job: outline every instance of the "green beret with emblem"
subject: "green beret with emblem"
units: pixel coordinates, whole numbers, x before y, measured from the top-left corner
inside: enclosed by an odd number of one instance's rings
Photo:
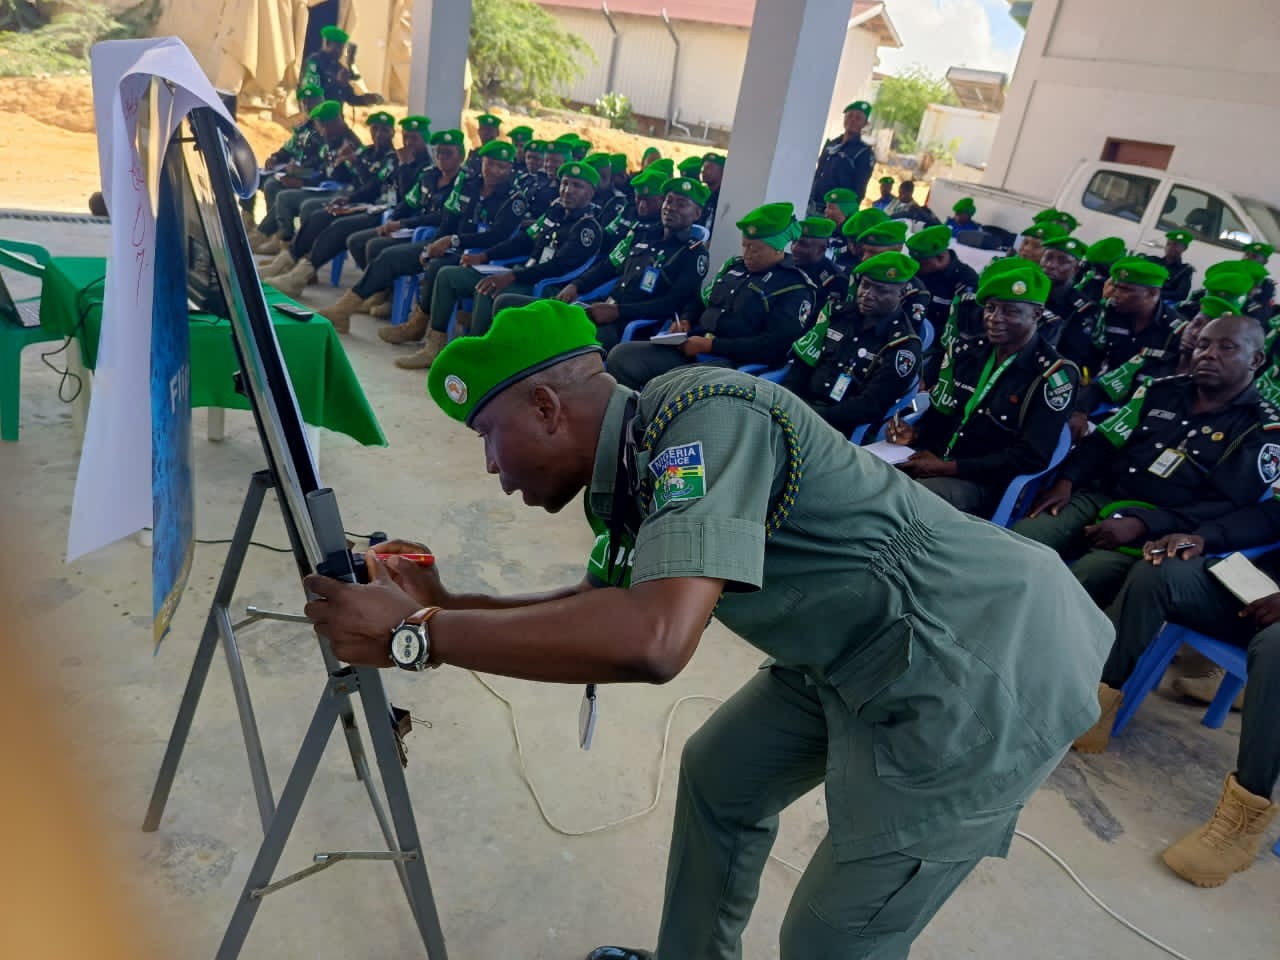
[[[349,34],[335,25],[326,25],[321,30],[321,35],[323,40],[342,44],[346,44],[349,40]]]
[[[710,195],[710,188],[698,179],[690,177],[677,177],[667,179],[663,182],[661,190],[662,194],[673,193],[687,197],[695,202],[700,207],[705,205]]]
[[[610,155],[612,170],[613,174],[626,174],[629,162],[627,155],[623,153],[615,153]]]
[[[646,171],[656,171],[668,179],[675,177],[675,166],[674,161],[670,158],[658,158],[643,169]]]
[[[388,112],[384,111],[378,111],[368,115],[366,122],[370,127],[378,125],[394,127],[396,124],[396,120],[394,116]]]
[[[886,175],[879,178],[878,182],[881,184],[890,185],[895,184],[895,177]]]
[[[846,105],[843,112],[846,113],[856,110],[861,112],[869,118],[873,110],[869,102],[861,100],[857,100]]]
[[[332,100],[326,100],[312,109],[309,115],[311,119],[323,122],[332,121],[338,119],[342,116],[342,106],[338,101]]]
[[[430,136],[429,143],[432,145],[454,145],[463,148],[465,140],[463,132],[458,129],[447,129],[438,131]]]
[[[548,142],[538,139],[531,139],[525,145],[525,153],[545,154],[548,149]]]
[[[1068,235],[1066,236],[1056,237],[1043,241],[1043,248],[1056,250],[1067,254],[1077,259],[1083,259],[1089,249],[1087,244],[1075,237]]]
[[[314,82],[308,82],[297,89],[297,95],[299,99],[308,99],[323,98],[324,94],[323,88],[318,84]]]
[[[483,158],[487,157],[496,160],[510,163],[516,160],[516,149],[514,145],[506,141],[494,139],[481,146],[477,152]]]
[[[981,278],[976,293],[976,299],[980,304],[990,300],[1037,303],[1043,305],[1047,300],[1052,284],[1046,274],[1035,264],[1025,261],[1021,265],[996,271],[986,271]]]
[[[1269,243],[1261,242],[1252,242],[1244,246],[1243,250],[1247,253],[1262,255],[1268,257],[1272,256],[1275,252],[1275,247]]]
[[[800,227],[794,216],[794,206],[789,202],[776,202],[763,205],[751,211],[735,224],[746,238],[761,241],[774,249],[780,250],[800,235]]]
[[[513,127],[508,133],[508,138],[512,143],[519,144],[526,144],[533,139],[534,133],[532,127],[525,125]]]
[[[1189,246],[1192,242],[1193,238],[1192,234],[1186,230],[1179,229],[1168,231],[1165,235],[1167,240],[1173,241],[1181,244],[1185,247]]]
[[[703,162],[710,162],[719,165],[721,168],[725,166],[727,159],[725,155],[715,152],[708,152],[702,156]]]
[[[1038,212],[1033,218],[1033,223],[1037,225],[1058,225],[1068,234],[1078,227],[1078,222],[1074,216],[1051,207]]]
[[[1033,223],[1038,223],[1051,222],[1057,219],[1061,212],[1051,206],[1040,211],[1033,216]]]
[[[924,229],[907,238],[906,245],[908,252],[918,260],[938,256],[949,249],[952,237],[950,228],[944,225],[939,224]]]
[[[874,207],[869,207],[852,214],[842,226],[841,232],[844,237],[856,240],[865,231],[873,225],[886,221],[889,217],[882,210]]]
[[[1109,275],[1113,281],[1138,286],[1161,287],[1167,282],[1169,274],[1167,268],[1141,257],[1127,257],[1114,262]]]
[[[990,278],[1009,271],[1023,268],[1028,265],[1029,261],[1015,255],[999,258],[991,261],[980,274],[979,284]]]
[[[882,283],[897,284],[905,283],[917,274],[920,265],[915,259],[898,252],[886,251],[864,260],[854,268],[853,275]]]
[[[1035,238],[1042,242],[1066,236],[1067,232],[1059,223],[1046,221],[1032,226],[1022,232],[1022,236]]]
[[[502,121],[500,118],[490,113],[482,113],[477,118],[477,122],[480,127],[501,127]]]
[[[1252,261],[1239,260],[1217,263],[1206,269],[1204,276],[1204,288],[1210,294],[1228,298],[1242,297],[1248,294],[1267,273],[1265,267]]]
[[[824,202],[832,204],[841,210],[846,216],[850,216],[857,210],[861,203],[861,197],[851,189],[845,188],[834,188],[826,193],[823,197]]]
[[[807,238],[827,239],[833,235],[836,225],[834,221],[824,217],[813,216],[800,220],[801,236]]]
[[[636,197],[656,197],[665,195],[664,187],[668,179],[660,171],[644,170],[637,174],[631,179],[630,184]]]
[[[1224,315],[1239,316],[1243,315],[1242,305],[1238,299],[1221,297],[1209,294],[1202,298],[1199,304],[1199,312],[1212,320]]]
[[[527,305],[506,309],[496,315],[489,330],[482,336],[458,337],[444,347],[430,369],[427,380],[428,393],[446,414],[456,420],[469,424],[485,404],[508,388],[532,375],[566,360],[592,353],[604,355],[597,339],[597,328],[581,307],[554,299],[541,299]]]
[[[700,172],[703,161],[700,156],[685,158],[676,166],[682,176],[698,176]]]
[[[976,212],[976,205],[974,201],[971,197],[963,197],[953,205],[952,211],[957,214],[966,214],[972,217]]]
[[[1092,244],[1086,250],[1084,259],[1090,264],[1108,267],[1117,260],[1125,256],[1127,252],[1125,242],[1121,237],[1106,237]]]
[[[574,178],[585,182],[598,189],[600,182],[600,177],[595,167],[584,162],[575,160],[562,164],[556,173],[558,178]]]
[[[416,132],[425,136],[429,135],[431,122],[429,118],[419,115],[411,115],[399,120],[400,129]]]
[[[867,228],[857,238],[858,242],[868,246],[883,247],[901,246],[906,240],[908,226],[905,220],[890,220],[886,219]]]

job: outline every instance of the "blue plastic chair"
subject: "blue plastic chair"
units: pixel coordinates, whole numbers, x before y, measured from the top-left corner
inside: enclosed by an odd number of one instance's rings
[[[928,351],[934,342],[936,334],[934,327],[930,320],[927,317],[921,320],[920,328],[918,332],[922,342],[922,353]]]
[[[533,296],[540,298],[544,296],[547,288],[554,284],[564,285],[570,282],[582,274],[594,264],[597,258],[593,256],[579,266],[559,276],[547,278],[536,283],[533,288]]]
[[[348,255],[348,250],[344,247],[331,261],[330,278],[331,285],[335,287],[340,286],[341,277]],[[391,218],[392,210],[389,209],[383,212],[381,222],[385,225]]]
[[[614,278],[598,286],[592,290],[580,293],[578,300],[579,302],[590,303],[602,300],[609,296],[617,285],[620,278]]]
[[[776,383],[780,383],[784,380],[786,375],[791,368],[792,362],[790,361],[782,367],[772,370],[767,370],[757,375],[762,379]]]
[[[624,329],[621,339],[622,343],[637,340],[647,340],[659,331],[668,321],[660,319],[638,319],[628,323]]]
[[[1020,475],[1011,481],[991,518],[991,522],[999,526],[1008,528],[1026,515],[1044,479],[1060,465],[1070,451],[1072,443],[1070,425],[1064,424],[1059,440],[1045,469],[1037,473]]]

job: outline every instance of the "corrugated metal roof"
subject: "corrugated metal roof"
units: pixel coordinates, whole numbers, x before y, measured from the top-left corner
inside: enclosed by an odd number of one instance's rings
[[[605,0],[611,13],[659,17],[665,7],[669,19],[750,28],[754,14],[755,0]],[[541,6],[596,10],[601,10],[601,0],[539,0]],[[883,4],[858,0],[852,4],[851,17],[857,17]]]

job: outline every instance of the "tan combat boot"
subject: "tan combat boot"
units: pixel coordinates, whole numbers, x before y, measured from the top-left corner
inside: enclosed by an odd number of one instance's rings
[[[259,269],[259,274],[262,279],[273,279],[278,276],[283,276],[292,270],[297,263],[290,250],[287,246],[264,266]]]
[[[350,316],[359,311],[364,299],[351,290],[347,290],[331,307],[318,312],[330,322],[338,333],[348,333],[350,328]]]
[[[387,343],[400,344],[421,340],[427,331],[430,319],[429,315],[422,310],[420,305],[415,303],[411,314],[405,324],[389,326],[379,328],[378,336]]]
[[[1116,716],[1123,702],[1123,692],[1103,683],[1099,683],[1098,696],[1101,712],[1099,719],[1091,728],[1074,741],[1073,747],[1076,751],[1084,753],[1101,753],[1105,751],[1109,743]]]
[[[376,319],[388,319],[392,316],[393,304],[389,303],[383,303],[373,307],[368,311],[370,315]]]
[[[1173,691],[1180,695],[1208,704],[1212,703],[1216,696],[1219,687],[1225,676],[1225,670],[1209,661],[1207,667],[1175,677],[1171,685]],[[1244,696],[1243,688],[1232,705],[1232,709],[1238,711],[1242,709]]]
[[[251,248],[253,253],[259,255],[276,255],[287,246],[278,236],[272,235],[259,234],[260,239],[251,242]]]
[[[447,335],[445,332],[432,329],[427,332],[425,344],[421,349],[408,356],[397,358],[395,363],[398,368],[415,370],[429,368],[435,360],[448,341]]]
[[[1264,833],[1275,819],[1280,805],[1265,797],[1254,795],[1240,785],[1233,773],[1227,776],[1222,796],[1209,822],[1188,834],[1162,854],[1163,861],[1182,878],[1199,887],[1215,887],[1223,885],[1233,874],[1248,869],[1257,857]]]
[[[257,224],[253,214],[251,211],[241,207],[242,222],[246,233],[251,236],[257,232]]]
[[[369,312],[377,307],[390,302],[390,298],[386,290],[381,290],[368,298],[362,303],[361,312]]]
[[[297,299],[301,295],[308,285],[316,281],[317,275],[315,270],[309,259],[304,257],[296,263],[292,270],[285,274],[278,275],[269,281],[278,291],[293,299]]]

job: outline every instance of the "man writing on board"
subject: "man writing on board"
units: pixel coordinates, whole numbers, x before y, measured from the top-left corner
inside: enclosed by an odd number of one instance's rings
[[[592,324],[580,307],[546,299],[500,313],[485,337],[455,339],[431,367],[428,390],[443,410],[482,436],[487,469],[528,504],[556,513],[585,493],[587,518],[609,533],[611,558],[632,556],[633,565],[606,564],[606,587],[589,581],[541,596],[495,597],[451,593],[435,571],[386,554],[425,551],[421,545],[395,541],[370,558],[372,583],[361,586],[310,576],[307,614],[343,661],[379,667],[451,665],[527,679],[563,683],[666,682],[689,662],[711,615],[773,658],[692,737],[684,749],[663,912],[655,954],[663,960],[728,960],[737,956],[782,809],[825,782],[830,828],[801,879],[781,931],[782,960],[906,956],[911,941],[982,857],[1005,855],[1022,805],[1097,715],[1096,679],[1113,636],[1110,626],[1053,553],[989,525],[976,523],[843,438],[783,387],[729,370],[689,367],[657,378],[636,394],[606,374]],[[592,957],[642,960],[655,955],[639,949],[599,948]]]

